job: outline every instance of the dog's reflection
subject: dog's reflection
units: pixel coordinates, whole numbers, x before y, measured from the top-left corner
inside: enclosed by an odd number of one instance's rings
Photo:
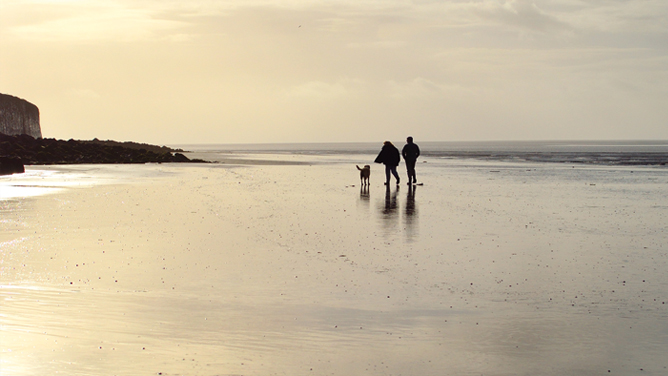
[[[360,188],[360,199],[364,201],[368,201],[370,200],[369,185],[361,185]]]

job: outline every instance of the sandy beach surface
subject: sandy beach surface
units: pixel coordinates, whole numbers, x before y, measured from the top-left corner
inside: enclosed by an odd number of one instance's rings
[[[370,188],[361,188],[355,165],[369,164],[373,155],[263,155],[240,155],[216,164],[170,164],[27,167],[28,173],[0,179],[0,375],[667,375],[668,367],[668,170],[664,167],[575,166],[568,164],[522,163],[424,158],[416,170],[424,186],[383,186],[382,167],[373,164]]]

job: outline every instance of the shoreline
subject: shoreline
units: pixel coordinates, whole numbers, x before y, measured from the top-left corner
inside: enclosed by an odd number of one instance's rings
[[[541,153],[533,152],[434,152],[436,153],[424,152],[424,156],[458,159],[461,158],[467,158],[483,160],[508,161],[520,161],[542,163],[583,164],[618,166],[665,166],[668,162],[668,153],[662,152],[619,152],[615,153],[607,152],[545,152]]]
[[[422,152],[421,161],[427,158],[446,159],[472,159],[484,161],[497,161],[591,165],[624,166],[665,166],[668,161],[668,141],[562,141],[540,141],[532,142],[524,141],[508,142],[427,142],[419,143]],[[273,144],[185,144],[178,147],[189,149],[188,154],[206,156],[208,160],[238,160],[245,161],[244,154],[271,156],[272,161],[277,158],[284,160],[290,156],[303,158],[323,156],[347,156],[376,155],[381,148],[375,143],[364,143],[350,142],[348,143],[295,143]]]

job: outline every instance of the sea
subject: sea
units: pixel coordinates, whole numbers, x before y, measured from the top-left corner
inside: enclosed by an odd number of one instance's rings
[[[650,165],[665,166],[668,161],[668,140],[645,140],[599,141],[524,141],[418,142],[423,157],[446,159],[470,159],[515,162],[534,162],[615,165]],[[250,144],[205,144],[175,145],[183,150],[206,154],[215,159],[217,153],[235,154],[314,155],[349,155],[374,154],[378,152],[383,144],[377,143],[349,143],[282,143]],[[404,142],[395,142],[395,146],[401,148]]]

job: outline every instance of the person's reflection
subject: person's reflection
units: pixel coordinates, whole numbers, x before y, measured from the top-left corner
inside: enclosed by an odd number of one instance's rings
[[[397,196],[399,189],[397,188],[392,194],[391,190],[390,185],[386,185],[386,190],[384,206],[383,205],[382,212],[383,216],[387,219],[393,218],[397,216],[396,210],[397,208]]]
[[[417,186],[413,185],[409,185],[408,193],[407,193],[405,210],[404,214],[404,218],[407,238],[410,242],[417,234],[417,208],[415,198],[416,194]]]
[[[394,236],[397,232],[399,225],[400,227],[399,214],[397,208],[397,197],[399,190],[398,185],[393,192],[389,185],[387,184],[385,194],[384,201],[381,201],[379,207],[381,215],[380,217],[381,223],[387,236]]]

